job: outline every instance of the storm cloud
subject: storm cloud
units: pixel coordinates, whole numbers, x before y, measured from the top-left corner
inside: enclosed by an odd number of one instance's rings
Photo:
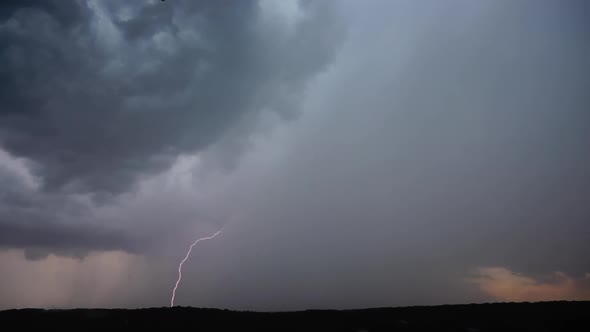
[[[90,221],[73,225],[64,219],[81,218],[64,213],[62,205],[81,205],[73,196],[86,195],[99,200],[134,190],[139,180],[168,169],[180,155],[198,153],[220,142],[211,153],[223,167],[233,167],[260,114],[276,114],[283,118],[295,116],[306,81],[322,70],[329,62],[341,37],[341,27],[326,6],[312,3],[293,7],[293,12],[278,9],[276,4],[251,1],[233,3],[214,1],[142,1],[127,3],[116,1],[12,1],[1,4],[0,43],[0,144],[6,159],[21,159],[20,172],[36,179],[36,188],[21,188],[19,183],[5,183],[2,188],[0,245],[17,246],[40,245],[52,248],[81,246],[93,249],[130,249],[119,236],[110,236],[112,230],[103,231],[92,216],[83,216]],[[3,181],[15,181],[1,174]]]
[[[1,57],[0,140],[4,149],[15,156],[28,158],[35,163],[35,172],[42,177],[43,187],[49,190],[116,193],[125,190],[143,174],[165,170],[179,154],[199,152],[220,139],[228,129],[264,110],[286,115],[293,113],[305,82],[328,63],[339,36],[328,12],[319,3],[300,7],[301,14],[294,18],[272,17],[258,2],[246,1],[232,4],[216,1],[142,1],[123,4],[117,1],[93,2],[76,1],[18,2],[2,4]],[[287,19],[296,20],[289,25]]]
[[[588,299],[590,224],[590,101],[587,91],[590,84],[589,5],[583,1],[341,1],[337,2],[305,1],[210,2],[169,0],[137,2],[19,2],[3,11],[0,35],[5,66],[1,68],[0,159],[0,246],[9,249],[0,254],[7,281],[0,284],[13,295],[0,306],[54,303],[58,306],[158,306],[167,305],[178,262],[193,239],[225,229],[214,241],[202,242],[186,264],[176,301],[180,305],[266,310],[365,307],[497,301]],[[90,291],[75,295],[68,278],[43,278],[69,296],[30,290],[16,276],[60,265],[78,276],[80,286],[95,282],[109,297]],[[111,261],[103,281],[86,272]],[[20,299],[14,289],[22,289],[26,296]]]

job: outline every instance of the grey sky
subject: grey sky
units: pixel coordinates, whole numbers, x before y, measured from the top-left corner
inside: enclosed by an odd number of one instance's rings
[[[167,304],[177,265],[193,237],[206,236],[226,224],[223,234],[195,249],[177,296],[177,304],[267,310],[358,307],[507,300],[578,299],[590,296],[590,223],[590,101],[587,92],[590,81],[589,6],[583,1],[448,1],[234,2],[169,0],[165,2],[72,1],[8,2],[0,7],[0,57],[5,64],[0,73],[0,263],[4,276],[0,278],[1,306],[162,306]],[[507,283],[521,290],[509,295],[501,291]],[[26,288],[30,281],[47,287]],[[40,275],[33,280],[18,275]]]

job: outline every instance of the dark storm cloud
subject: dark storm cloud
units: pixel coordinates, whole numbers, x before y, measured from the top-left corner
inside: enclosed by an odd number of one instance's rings
[[[94,250],[99,251],[122,250],[133,253],[138,252],[137,248],[133,246],[134,239],[129,237],[126,233],[113,230],[106,230],[100,227],[79,225],[72,225],[66,226],[61,223],[49,222],[47,220],[31,225],[21,221],[21,223],[14,223],[14,219],[9,222],[0,222],[0,243],[3,248],[17,248],[26,249],[27,258],[34,258],[33,253],[39,257],[43,257],[51,252],[61,254],[83,257],[90,251]]]
[[[78,194],[90,194],[97,198],[125,192],[140,179],[166,169],[180,155],[201,152],[220,141],[238,142],[249,135],[260,112],[273,112],[284,117],[292,116],[307,81],[328,64],[340,36],[340,28],[328,7],[320,4],[307,4],[301,8],[304,14],[292,27],[275,18],[269,18],[257,1],[177,1],[164,2],[74,1],[7,1],[0,6],[0,146],[14,158],[26,158],[29,170],[40,180],[40,188],[32,189],[13,184],[0,187],[1,229],[0,245],[21,247],[36,246],[58,249],[117,249],[132,250],[137,247],[124,228],[114,232],[113,222],[102,223],[71,196]],[[223,144],[231,147],[231,156],[223,159],[235,163],[241,144]],[[86,212],[77,217],[64,210],[64,205],[79,207]],[[14,181],[4,175],[4,182]]]
[[[57,0],[40,1],[36,0],[7,0],[2,2],[2,9],[0,12],[0,19],[4,20],[8,19],[17,12],[22,9],[31,10],[39,9],[56,19],[60,24],[69,25],[80,23],[80,21],[88,18],[87,13],[84,9],[85,6],[81,5],[83,1],[77,0],[70,1],[70,3]]]
[[[338,31],[322,5],[310,4],[305,9],[308,13],[291,33],[282,33],[280,22],[264,22],[258,2],[189,1],[149,2],[48,2],[3,2],[0,36],[1,53],[0,144],[13,155],[28,158],[37,163],[36,172],[42,176],[44,187],[51,190],[121,192],[142,175],[164,169],[178,154],[197,152],[209,146],[240,121],[265,109],[284,113],[293,112],[293,101],[300,95],[305,81],[324,67],[330,58]]]
[[[0,248],[17,248],[26,249],[27,257],[32,258],[31,251],[42,257],[51,252],[55,252],[70,255],[83,256],[93,250],[124,250],[130,252],[137,252],[140,246],[139,239],[130,236],[127,230],[119,229],[108,223],[100,224],[92,214],[92,205],[78,197],[40,192],[36,191],[24,182],[14,171],[0,166],[0,223]]]

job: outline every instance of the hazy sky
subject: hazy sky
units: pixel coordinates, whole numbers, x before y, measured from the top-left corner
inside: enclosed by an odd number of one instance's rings
[[[313,308],[342,308],[498,301],[529,301],[590,298],[590,3],[584,0],[322,1],[225,1],[13,0],[0,3],[0,307],[139,307],[168,305],[180,262],[192,240],[225,228],[217,238],[198,244],[185,266],[175,304],[253,310],[287,310]]]

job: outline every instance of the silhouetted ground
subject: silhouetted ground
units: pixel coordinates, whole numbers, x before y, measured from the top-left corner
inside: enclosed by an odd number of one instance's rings
[[[40,328],[47,331],[66,328],[91,329],[124,328],[162,328],[166,329],[181,328],[202,331],[392,331],[590,331],[590,301],[580,302],[563,302],[475,304],[368,309],[356,310],[313,310],[293,312],[245,312],[215,309],[204,309],[185,307],[137,309],[133,310],[117,309],[86,309],[64,310],[26,309],[0,311],[0,321],[7,332],[15,327],[21,330],[27,327]]]

